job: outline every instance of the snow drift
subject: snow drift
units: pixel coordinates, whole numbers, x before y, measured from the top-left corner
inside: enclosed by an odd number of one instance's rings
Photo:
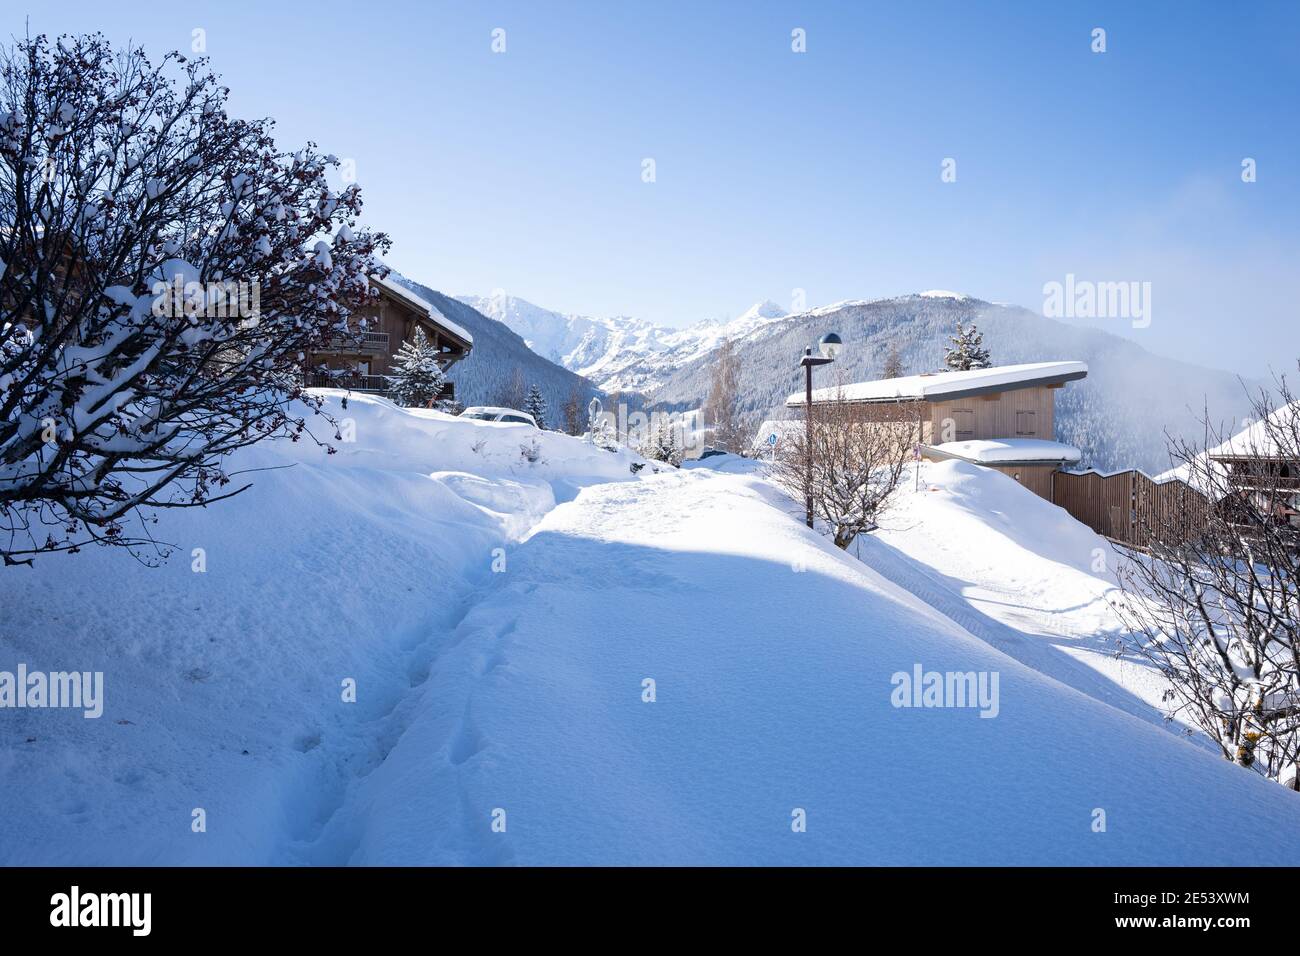
[[[1004,649],[954,619],[953,586],[922,598],[903,579],[929,548],[922,537],[884,539],[854,558],[804,528],[788,502],[741,460],[726,456],[669,471],[556,434],[399,409],[383,400],[329,398],[356,436],[332,457],[304,444],[257,447],[241,463],[261,470],[251,491],[217,507],[167,516],[158,531],[179,553],[155,570],[100,549],[5,572],[0,620],[0,666],[104,671],[104,717],[89,721],[76,711],[0,711],[0,863],[430,864],[1260,864],[1293,862],[1300,851],[1300,805],[1294,796],[1187,743],[1152,721],[1069,687],[1009,639]],[[926,472],[940,492],[918,492],[946,514],[950,552],[989,579],[1004,560],[1027,582],[1063,571],[1026,566],[1052,541],[1062,568],[1077,568],[1090,531],[1013,496],[1032,496],[1003,476],[951,461]],[[895,707],[895,675],[924,671],[997,675],[997,717],[966,707]],[[1046,620],[1070,610],[1043,591]]]

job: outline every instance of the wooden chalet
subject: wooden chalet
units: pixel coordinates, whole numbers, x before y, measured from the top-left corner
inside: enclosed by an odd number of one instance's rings
[[[393,280],[371,276],[371,284],[379,293],[379,298],[355,312],[349,323],[356,330],[352,335],[336,337],[319,350],[309,354],[304,364],[307,384],[312,387],[333,387],[365,392],[386,392],[390,386],[385,376],[392,373],[396,354],[402,343],[412,338],[417,328],[422,328],[428,340],[444,358],[444,371],[469,354],[474,344],[469,332],[447,318],[434,306]],[[454,386],[448,381],[440,399],[454,399]]]
[[[919,455],[930,460],[961,459],[1006,473],[1043,498],[1052,499],[1052,477],[1061,467],[1077,463],[1081,456],[1078,448],[1055,441],[1054,405],[1056,392],[1068,383],[1086,377],[1088,369],[1084,362],[1060,361],[912,375],[814,390],[812,406],[839,401],[852,405],[865,422],[916,421],[920,436]],[[806,396],[801,392],[788,397],[785,407],[803,413]]]

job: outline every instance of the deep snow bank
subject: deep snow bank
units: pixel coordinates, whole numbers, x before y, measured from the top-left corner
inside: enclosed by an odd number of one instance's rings
[[[778,506],[766,482],[700,468],[629,483],[593,486],[549,513],[510,555],[509,572],[495,577],[437,656],[404,732],[384,762],[358,783],[314,846],[322,862],[472,864],[949,864],[1257,864],[1294,862],[1300,852],[1300,802],[1284,790],[1014,661],[803,526]],[[1000,706],[991,720],[971,708],[895,708],[893,674],[924,670],[999,674]],[[1098,810],[1105,813],[1106,832],[1093,832]],[[807,832],[791,827],[802,810]]]
[[[403,701],[426,674],[429,658],[463,613],[478,581],[489,574],[493,555],[586,483],[632,479],[629,453],[611,454],[566,436],[397,408],[383,399],[329,393],[329,409],[345,426],[337,455],[327,455],[311,442],[262,444],[235,459],[255,484],[241,495],[203,510],[164,513],[155,533],[178,548],[163,568],[145,567],[124,554],[97,548],[0,571],[0,669],[104,671],[105,713],[95,721],[68,710],[0,709],[0,863],[253,863],[294,860],[296,844],[312,841],[353,777],[381,761],[389,737],[399,732]],[[342,703],[342,681],[356,681],[356,703]],[[195,809],[205,811],[207,833],[191,831]],[[207,570],[195,572],[197,548]]]
[[[1125,629],[1109,603],[1118,596],[1117,569],[1133,558],[1055,506],[997,471],[958,461],[921,464],[921,481],[906,480],[879,532],[859,539],[855,551],[864,561],[999,650],[1094,697],[1152,722],[1163,723],[1163,680],[1150,666],[1126,653],[1121,638]]]

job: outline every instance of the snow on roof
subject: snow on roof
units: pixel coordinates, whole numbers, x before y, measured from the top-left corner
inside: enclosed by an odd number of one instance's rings
[[[1218,446],[1206,452],[1210,458],[1265,457],[1278,455],[1277,443],[1269,434],[1270,428],[1287,432],[1298,424],[1294,419],[1300,415],[1300,400],[1275,409],[1267,418],[1253,423]]]
[[[1025,438],[1007,438],[948,442],[926,447],[941,454],[980,464],[1003,464],[1040,462],[1047,463],[1077,463],[1082,457],[1079,449],[1071,445],[1048,440]]]
[[[472,345],[473,341],[472,335],[461,326],[446,318],[444,314],[433,305],[417,295],[409,289],[387,277],[372,274],[371,279],[378,285],[416,310],[424,312],[430,319],[466,341]]]
[[[1084,378],[1088,370],[1086,363],[1078,361],[1055,361],[906,376],[817,389],[813,393],[813,402],[841,400],[860,402],[883,402],[913,400],[940,400],[1052,382],[1062,382]],[[789,396],[786,402],[787,408],[804,405],[804,394],[800,392]]]

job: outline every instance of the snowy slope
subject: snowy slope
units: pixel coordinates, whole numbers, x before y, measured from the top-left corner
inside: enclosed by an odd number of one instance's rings
[[[775,506],[772,489],[753,477],[713,474],[702,468],[638,482],[590,487],[542,520],[452,635],[402,737],[383,765],[359,784],[316,844],[315,862],[497,864],[1041,863],[1064,864],[1282,863],[1300,853],[1300,805],[1291,794],[1226,764],[1165,731],[1080,694],[999,652],[850,556],[837,552]],[[926,668],[997,671],[1001,679],[1001,713],[993,720],[959,709],[897,709],[890,704],[892,673]],[[1108,833],[1090,831],[1094,807],[1108,812]],[[807,812],[807,833],[790,829],[797,808]],[[642,701],[644,679],[656,681],[656,702]],[[490,826],[504,812],[505,832]]]
[[[740,316],[725,322],[705,321],[680,329],[656,325],[647,321],[625,316],[602,318],[557,313],[501,291],[488,296],[459,296],[460,300],[485,315],[504,323],[521,336],[536,353],[591,380],[606,391],[652,391],[673,371],[712,352],[725,337],[737,342],[754,334],[767,325],[786,316],[786,312],[770,301],[757,303]]]
[[[1122,651],[1123,627],[1109,603],[1119,596],[1116,572],[1130,557],[1059,508],[1023,489],[1009,476],[960,461],[922,462],[920,483],[908,478],[878,533],[858,539],[854,551],[875,569],[1002,652],[1097,699],[1156,724],[1163,724],[1163,681],[1149,666]]]
[[[256,485],[232,502],[166,516],[158,532],[180,550],[163,568],[148,568],[101,549],[52,558],[0,578],[0,667],[103,669],[107,701],[101,720],[63,711],[0,712],[0,863],[843,863],[1262,864],[1292,862],[1300,852],[1300,801],[1158,726],[1136,694],[1104,695],[1091,632],[1078,634],[1075,668],[1052,629],[1096,626],[1107,583],[1073,576],[1093,539],[1014,498],[1024,489],[971,479],[961,462],[935,466],[916,519],[952,521],[952,538],[984,553],[935,555],[929,593],[901,572],[930,560],[937,542],[902,527],[855,558],[810,532],[750,462],[724,456],[712,467],[660,471],[562,435],[398,409],[380,399],[330,397],[356,432],[332,457],[304,443],[257,447],[242,458]],[[1000,690],[996,718],[968,709],[894,708],[892,674],[924,669],[997,673]],[[1093,808],[1107,811],[1108,832],[1091,832]],[[191,548],[205,548],[207,571],[191,571]],[[190,832],[194,809],[207,812],[207,833]],[[357,703],[340,701],[345,678],[356,679]],[[958,604],[1007,626],[997,635]],[[795,809],[807,811],[807,833],[790,830]],[[656,681],[656,702],[642,702],[644,679]],[[539,440],[534,464],[520,450]]]
[[[202,510],[167,513],[154,532],[178,550],[161,568],[146,567],[126,555],[92,547],[74,556],[54,555],[0,576],[0,669],[104,671],[106,705],[103,718],[87,721],[80,712],[5,709],[0,717],[0,863],[264,863],[285,860],[288,846],[316,834],[347,782],[378,763],[400,724],[402,702],[427,671],[429,658],[465,612],[477,580],[490,575],[494,548],[507,547],[539,517],[586,483],[631,480],[632,455],[609,453],[564,436],[515,425],[454,420],[437,412],[400,410],[380,398],[353,395],[345,411],[335,394],[329,408],[355,425],[356,439],[329,456],[308,442],[257,446],[237,459],[254,483],[244,494]],[[536,438],[542,455],[535,465],[523,460],[519,447]],[[208,833],[190,832],[194,808],[207,810]],[[341,703],[341,680],[357,681],[357,703]],[[191,571],[195,547],[204,549],[206,572]]]

